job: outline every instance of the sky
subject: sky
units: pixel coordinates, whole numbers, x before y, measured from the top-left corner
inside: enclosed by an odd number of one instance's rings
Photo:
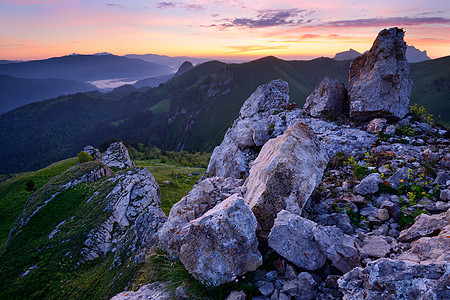
[[[427,50],[428,56],[435,58],[450,55],[450,0],[322,0],[318,1],[286,0],[179,0],[152,1],[144,0],[69,0],[0,0],[0,59],[17,60],[40,59],[77,53],[84,54],[107,52],[119,55],[132,54],[156,54],[174,56],[190,56],[206,58],[245,60],[271,55],[286,59],[308,59],[324,56],[333,57],[335,53],[352,49],[363,52],[370,48],[379,31],[391,27],[400,27],[406,31],[405,39],[408,45],[412,45],[421,50]]]

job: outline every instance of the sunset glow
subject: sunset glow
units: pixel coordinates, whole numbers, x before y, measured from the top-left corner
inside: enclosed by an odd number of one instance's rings
[[[270,1],[210,0],[155,1],[141,0],[124,1],[116,0],[97,1],[89,0],[0,0],[0,59],[20,60],[39,59],[76,53],[88,54],[100,52],[108,52],[119,55],[152,53],[173,56],[191,56],[209,58],[250,59],[270,55],[288,59],[308,59],[321,56],[333,56],[337,52],[345,51],[351,48],[361,52],[369,49],[377,33],[384,28],[396,26],[406,29],[406,42],[421,50],[426,50],[431,59],[450,55],[450,1],[442,0],[419,1],[415,0],[404,1],[380,0],[301,1],[287,0]]]

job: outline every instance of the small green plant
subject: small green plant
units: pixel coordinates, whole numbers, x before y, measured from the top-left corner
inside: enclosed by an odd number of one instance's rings
[[[418,107],[416,103],[415,105],[411,106],[409,111],[412,115],[420,120],[429,124],[429,125],[433,125],[433,124],[434,118],[433,120],[434,115],[430,114],[428,114],[425,108],[425,107],[422,106]]]
[[[361,216],[358,212],[354,212],[351,208],[349,204],[347,204],[344,209],[348,216],[349,216],[350,220],[354,226],[359,226],[361,221]]]
[[[352,174],[355,179],[361,180],[367,175],[373,172],[377,172],[375,170],[371,171],[369,170],[368,166],[358,164],[358,163],[352,155],[351,157],[347,159],[348,160],[344,162],[344,165],[348,165],[351,166],[353,173],[354,174]]]
[[[87,162],[92,161],[94,160],[92,156],[86,152],[84,151],[82,151],[78,153],[77,156],[80,163],[84,163]]]
[[[268,133],[271,134],[273,133],[275,126],[275,124],[272,124],[272,123],[268,125]]]
[[[280,110],[277,110],[277,109],[273,111],[273,115],[276,115],[280,113]]]
[[[349,157],[342,152],[338,152],[335,156],[332,157],[328,164],[328,169],[338,169],[342,167],[349,158]]]
[[[416,132],[417,131],[411,128],[413,127],[409,126],[403,125],[402,126],[398,126],[396,129],[395,134],[399,136],[406,136],[413,137]]]
[[[378,140],[383,141],[387,141],[390,137],[390,136],[385,134],[381,131],[377,133]]]

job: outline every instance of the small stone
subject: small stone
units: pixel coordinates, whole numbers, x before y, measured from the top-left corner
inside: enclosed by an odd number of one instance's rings
[[[389,213],[387,209],[381,208],[379,209],[378,209],[376,214],[375,217],[382,221],[385,221],[389,219]]]
[[[440,194],[440,199],[444,201],[449,201],[450,199],[450,190],[448,189],[444,189],[446,190],[442,190]]]
[[[383,130],[387,122],[387,120],[383,118],[375,118],[377,119],[373,119],[368,125],[367,132],[373,133],[377,133]]]
[[[391,248],[385,239],[380,236],[368,236],[363,240],[364,245],[361,250],[361,253],[366,255],[368,256],[380,258],[384,257],[389,253]]]
[[[395,132],[396,129],[394,125],[388,125],[385,130],[384,133],[384,134],[388,136],[392,136],[396,133]]]
[[[270,282],[266,282],[265,284],[258,288],[258,289],[264,296],[268,296],[271,295],[274,290],[274,287],[272,283]]]
[[[358,184],[355,188],[355,193],[357,193],[363,195],[372,194],[377,192],[378,190],[378,185],[383,182],[383,181],[380,174],[378,173],[372,173],[363,178],[363,179],[360,184]]]
[[[245,295],[244,291],[232,291],[229,295],[225,300],[245,300],[246,298],[246,293]]]

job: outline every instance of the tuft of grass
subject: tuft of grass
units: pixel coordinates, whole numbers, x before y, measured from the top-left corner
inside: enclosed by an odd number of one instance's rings
[[[135,165],[147,168],[152,174],[160,187],[161,195],[161,207],[167,216],[168,215],[172,206],[182,198],[188,194],[192,188],[198,181],[206,170],[205,168],[198,168],[181,166],[176,161],[169,161],[165,163],[161,163],[158,159],[151,159],[147,160],[135,160]],[[194,173],[198,175],[193,175]]]

